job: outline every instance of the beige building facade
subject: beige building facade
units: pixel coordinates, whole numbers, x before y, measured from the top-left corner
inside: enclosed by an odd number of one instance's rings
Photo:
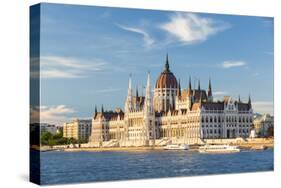
[[[89,120],[73,119],[72,121],[64,123],[63,128],[63,137],[68,138],[73,138],[77,140],[84,141],[88,141],[92,131],[92,122],[93,121]]]
[[[168,55],[166,58],[164,69],[158,77],[152,91],[150,77],[148,73],[145,92],[145,96],[139,96],[138,91],[133,96],[132,85],[132,81],[130,76],[124,111],[117,109],[114,111],[105,111],[102,109],[99,113],[96,109],[92,119],[92,132],[90,142],[95,146],[133,146],[156,145],[163,145],[171,143],[177,143],[198,144],[204,142],[204,139],[249,137],[251,126],[253,122],[253,113],[250,96],[246,103],[241,101],[239,96],[238,101],[230,97],[225,97],[220,101],[213,101],[211,81],[209,79],[209,85],[207,90],[201,89],[199,80],[197,88],[192,87],[190,77],[187,89],[181,89],[181,85],[170,69]]]

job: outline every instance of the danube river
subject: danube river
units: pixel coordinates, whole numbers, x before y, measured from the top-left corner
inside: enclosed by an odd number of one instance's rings
[[[271,149],[261,151],[241,151],[240,153],[226,154],[202,154],[190,151],[152,151],[120,152],[41,152],[41,184],[59,184],[83,182],[108,181],[113,180],[121,180],[168,177],[204,175],[211,174],[234,173],[246,172],[267,171],[273,170],[273,150]]]

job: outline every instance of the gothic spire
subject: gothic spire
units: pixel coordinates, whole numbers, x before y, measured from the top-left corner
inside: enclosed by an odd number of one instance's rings
[[[95,104],[95,116],[97,113],[97,106]]]
[[[169,71],[167,72],[171,71],[169,69],[169,65],[168,52],[166,55],[165,69],[165,71]]]
[[[150,87],[150,73],[148,72],[147,78],[146,91],[146,97],[148,94],[150,98],[150,92],[151,94]]]
[[[241,102],[240,95],[238,97],[238,102],[240,103]]]
[[[200,85],[200,78],[198,81],[198,91],[200,91],[201,90]]]
[[[153,106],[152,101],[151,91],[150,84],[150,73],[148,72],[147,80],[146,89],[145,104],[145,110],[147,110],[147,112],[152,112],[152,106],[153,108],[152,104]]]
[[[189,83],[188,88],[191,93],[192,88],[191,81],[191,76],[189,76]]]
[[[248,103],[249,107],[250,109],[251,107],[251,96],[249,95]]]
[[[126,97],[131,98],[132,94],[132,87],[131,74],[130,74],[128,88],[128,96]]]
[[[139,97],[138,90],[138,85],[136,88],[136,100],[138,100],[138,95]]]
[[[212,96],[212,92],[211,83],[211,79],[209,79],[209,83],[208,94],[209,97]]]
[[[102,113],[104,113],[104,108],[102,103],[101,112]]]

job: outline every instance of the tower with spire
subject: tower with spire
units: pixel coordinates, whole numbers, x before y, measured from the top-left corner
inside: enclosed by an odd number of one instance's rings
[[[249,110],[252,109],[251,96],[249,94],[248,103]]]
[[[149,113],[150,114],[154,112],[153,109],[153,104],[152,95],[150,83],[150,73],[148,73],[147,78],[146,88],[145,101],[144,105],[145,105],[144,109],[145,113]]]
[[[169,66],[169,62],[168,53],[166,55],[165,70],[163,71],[170,72]]]
[[[209,102],[213,102],[212,90],[211,83],[211,79],[209,79],[208,93],[208,100]]]
[[[170,65],[169,58],[168,54],[166,54],[166,58],[164,62],[164,69],[158,77],[156,81],[155,87],[154,90],[154,99],[153,97],[154,105],[154,110],[157,112],[167,112],[169,109],[171,105],[173,109],[174,109],[177,96],[177,91],[179,96],[180,94],[180,87],[178,82],[176,78],[170,69]]]
[[[135,104],[134,109],[138,111],[139,109],[140,111],[140,103],[138,90],[138,86],[136,86],[136,91],[135,100]]]
[[[155,138],[155,119],[153,105],[152,95],[150,83],[150,73],[148,73],[147,78],[146,89],[144,107],[143,111],[144,115],[144,122],[145,120],[143,136],[144,140],[144,145],[148,145],[149,144],[149,140],[152,136],[153,141]],[[151,135],[150,133],[151,130]]]
[[[191,76],[189,76],[189,80],[187,94],[187,100],[186,98],[187,102],[187,109],[190,110],[191,110],[192,105],[193,101],[192,84],[191,86]]]
[[[104,112],[104,107],[102,103],[101,110],[102,115]]]
[[[131,111],[133,106],[132,95],[132,83],[131,76],[130,74],[128,86],[127,97],[125,104],[125,112],[127,113]]]
[[[95,118],[98,112],[97,110],[97,106],[95,104],[95,108],[94,117]]]
[[[192,89],[191,80],[191,76],[189,76],[188,90],[188,95],[191,96],[192,96]]]

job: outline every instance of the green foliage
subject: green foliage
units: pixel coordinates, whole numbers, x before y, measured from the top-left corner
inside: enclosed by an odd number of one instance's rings
[[[55,139],[58,139],[63,138],[63,134],[64,133],[60,132],[53,135],[54,140]]]
[[[56,140],[52,139],[49,139],[48,141],[48,145],[52,147],[52,146],[56,145]]]
[[[45,132],[41,133],[41,144],[44,145],[49,145],[49,140],[52,140],[53,139],[53,135],[49,132]]]
[[[49,132],[45,132],[41,133],[41,144],[44,145],[52,146],[57,145],[64,145],[68,144],[67,145],[71,144],[84,143],[84,142],[79,141],[73,138],[64,138],[62,133],[60,132],[61,133],[52,134]]]

